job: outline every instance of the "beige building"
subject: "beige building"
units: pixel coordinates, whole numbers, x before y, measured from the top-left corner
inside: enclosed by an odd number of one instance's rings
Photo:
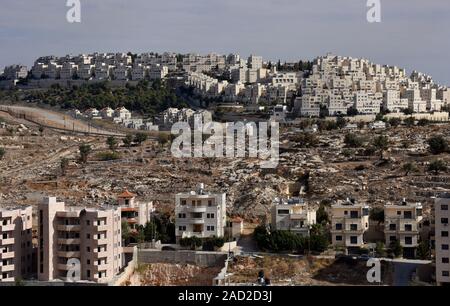
[[[90,209],[70,208],[65,206],[64,202],[57,202],[56,197],[45,198],[38,208],[38,279],[42,281],[57,280],[69,281],[74,279],[78,280],[77,275],[79,271],[79,280],[103,283],[110,281],[115,275],[119,273],[123,265],[120,209]],[[79,261],[79,267],[73,265],[74,261]],[[75,270],[75,274],[70,273]]]
[[[311,207],[300,198],[280,199],[276,198],[274,202],[274,206],[272,206],[272,226],[277,230],[288,230],[305,236],[309,235],[310,227],[316,223],[316,210]]]
[[[13,281],[17,279],[23,279],[29,277],[33,273],[32,264],[33,247],[32,244],[32,207],[12,209],[10,210],[4,209],[0,209],[0,282]]]
[[[409,203],[405,199],[399,204],[386,204],[384,208],[385,220],[385,235],[386,247],[397,241],[399,241],[404,250],[404,256],[413,258],[415,255],[415,251],[419,243],[419,233],[421,226],[423,208],[421,203]]]
[[[145,226],[147,222],[151,221],[151,215],[154,210],[153,207],[153,202],[149,202],[143,203],[135,201],[136,195],[126,190],[118,196],[118,204],[120,208],[121,212],[121,216],[122,220],[127,222],[132,230],[136,230],[139,225]]]
[[[226,193],[209,193],[204,190],[203,184],[199,184],[198,189],[187,193],[180,193],[176,194],[176,204],[175,208],[176,226],[176,236],[177,242],[181,238],[191,237],[194,236],[201,238],[215,237],[223,237],[226,225]]]
[[[450,285],[450,239],[449,234],[450,228],[449,224],[450,214],[449,205],[450,207],[450,194],[447,194],[435,199],[435,245],[436,257],[435,255],[436,263],[436,280],[438,285]]]
[[[332,246],[338,246],[345,247],[350,251],[364,246],[364,233],[368,230],[369,224],[369,207],[364,204],[359,204],[352,200],[347,200],[344,202],[335,204],[331,206],[331,222]]]

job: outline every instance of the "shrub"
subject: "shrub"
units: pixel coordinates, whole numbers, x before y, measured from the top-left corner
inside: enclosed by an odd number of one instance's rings
[[[120,159],[120,154],[116,152],[100,152],[97,154],[97,158],[102,161],[108,161]]]
[[[441,136],[435,136],[427,140],[429,147],[429,149],[432,154],[436,155],[447,152],[448,150],[448,142]]]
[[[345,135],[344,140],[345,145],[350,148],[356,148],[361,147],[363,143],[363,139],[354,134],[350,133],[349,133]]]

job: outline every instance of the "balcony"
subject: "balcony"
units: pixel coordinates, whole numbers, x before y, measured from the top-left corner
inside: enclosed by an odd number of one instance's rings
[[[77,232],[81,230],[81,226],[79,225],[57,225],[57,230],[62,231],[66,231],[70,232],[75,231]]]
[[[15,257],[15,253],[13,252],[8,252],[4,253],[0,253],[0,260],[9,259],[10,259]]]
[[[6,239],[0,239],[0,246],[13,245],[15,243],[15,239],[13,238],[8,238]]]
[[[9,224],[7,225],[0,225],[0,232],[5,232],[14,231],[15,229],[15,224]]]
[[[73,267],[73,265],[65,264],[58,264],[57,266],[58,270],[60,270],[67,271]]]
[[[78,251],[58,251],[57,254],[59,257],[68,258],[80,258],[80,252]]]
[[[103,271],[107,271],[108,269],[108,264],[104,263],[101,263],[100,265],[96,262],[94,262],[94,271],[96,272]]]
[[[194,213],[205,213],[207,211],[207,207],[205,206],[189,206],[188,209],[189,212]]]
[[[80,239],[78,238],[69,238],[67,239],[63,238],[59,238],[58,240],[58,244],[69,245],[73,244],[75,245],[79,245],[80,243]]]
[[[108,225],[100,225],[96,227],[97,231],[100,232],[107,231],[109,229]]]
[[[11,265],[6,265],[0,266],[0,272],[4,273],[5,272],[13,272],[15,269],[14,265],[10,264]]]
[[[205,220],[201,218],[197,218],[195,219],[191,219],[191,223],[194,224],[204,224],[205,222]]]
[[[93,245],[95,246],[104,245],[108,244],[108,239],[106,238],[99,238],[101,239],[95,238],[93,241]]]
[[[291,214],[290,217],[291,220],[305,220],[307,219],[307,215],[305,214]]]

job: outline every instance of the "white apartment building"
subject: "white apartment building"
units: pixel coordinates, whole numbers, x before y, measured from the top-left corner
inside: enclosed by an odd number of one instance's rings
[[[410,110],[416,113],[421,113],[426,112],[427,106],[427,102],[422,100],[421,96],[420,91],[419,89],[409,89],[405,91],[405,98],[408,99],[408,106]]]
[[[363,91],[360,91],[355,93],[354,100],[354,107],[358,112],[360,114],[378,114],[381,110],[381,98],[382,94],[378,93],[374,94]]]
[[[70,79],[74,78],[77,74],[78,69],[78,65],[72,62],[66,62],[64,63],[63,64],[60,73],[60,78],[63,79]]]
[[[0,209],[0,282],[13,282],[17,279],[23,279],[29,277],[33,273],[32,260],[33,253],[32,236],[32,206],[24,208],[10,209]]]
[[[364,246],[364,233],[369,229],[369,205],[361,204],[351,200],[346,200],[346,201],[332,205],[330,210],[331,220],[331,225],[332,245],[335,246],[345,247],[350,252],[363,246]]]
[[[421,203],[409,203],[404,199],[400,204],[387,204],[384,206],[385,222],[385,244],[388,246],[397,241],[399,241],[404,250],[404,256],[407,257],[414,258],[416,249],[419,244],[419,237],[421,226],[423,208]]]
[[[449,222],[450,216],[450,212],[449,208],[450,204],[450,194],[445,194],[435,199],[435,244],[436,276],[437,285],[450,285],[450,238],[449,234],[450,230]]]
[[[250,55],[247,62],[250,69],[255,69],[255,70],[259,69],[263,67],[263,60],[262,56],[260,56]]]
[[[400,91],[398,90],[394,90],[388,89],[390,90],[386,90],[383,94],[383,108],[391,112],[400,112],[405,109],[408,109],[409,105],[408,103],[408,99],[406,99],[400,98]]]
[[[69,272],[72,268],[79,272],[79,280],[103,283],[108,282],[122,270],[124,260],[122,252],[121,217],[120,209],[89,209],[66,207],[64,202],[57,202],[56,197],[45,198],[38,208],[38,279],[42,281],[60,280],[67,281],[73,280],[73,275]],[[79,266],[73,266],[72,260],[79,261]]]
[[[169,69],[167,66],[163,66],[159,64],[155,64],[155,65],[150,66],[149,72],[149,76],[150,80],[160,80],[164,79],[167,75],[169,71]]]
[[[114,111],[113,109],[109,107],[106,107],[101,110],[100,109],[100,114],[103,119],[108,119],[113,117],[114,115]]]
[[[14,80],[24,78],[26,78],[28,74],[28,71],[27,66],[21,65],[11,65],[13,66],[8,66],[4,68],[3,75],[6,79],[10,80]]]
[[[119,119],[124,120],[131,119],[132,115],[131,112],[124,107],[118,107],[114,112],[114,117]]]
[[[197,190],[186,193],[180,193],[176,194],[175,219],[177,243],[181,237],[182,238],[195,236],[200,238],[217,237],[223,237],[226,224],[226,193],[209,193],[204,190],[203,184],[199,184]]]
[[[272,226],[277,230],[286,230],[294,232],[304,236],[308,236],[312,225],[316,224],[316,210],[303,201],[303,199],[298,198],[282,199],[276,198],[272,207],[271,215],[272,219]]]

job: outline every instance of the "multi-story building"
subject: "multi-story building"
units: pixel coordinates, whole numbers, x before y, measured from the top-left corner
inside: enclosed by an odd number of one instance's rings
[[[33,259],[32,230],[32,207],[12,209],[0,209],[0,282],[13,281],[30,277],[33,272],[32,265]]]
[[[273,205],[271,214],[272,218],[272,226],[277,230],[288,230],[305,236],[309,235],[310,227],[316,223],[316,210],[311,207],[301,199],[299,198],[282,199],[276,198]]]
[[[364,245],[364,233],[369,229],[369,207],[364,204],[360,204],[353,200],[346,200],[346,201],[332,205],[331,208],[331,223],[332,245],[344,247],[350,252],[354,250],[358,249]]]
[[[450,194],[445,194],[435,199],[435,238],[436,280],[438,285],[450,285],[450,235],[449,237],[450,227],[449,222],[450,216],[450,212],[449,208],[450,204]]]
[[[180,193],[176,194],[175,218],[176,218],[176,236],[177,242],[181,238],[196,236],[200,238],[217,237],[223,237],[226,225],[226,193],[209,193],[204,190],[203,184],[199,184],[198,189],[187,193]]]
[[[51,197],[45,198],[38,208],[38,279],[42,281],[61,280],[65,281],[76,280],[106,283],[119,273],[123,265],[121,226],[121,216],[120,209],[87,209],[66,207],[64,202],[57,202],[56,198]]]
[[[415,251],[419,243],[419,233],[421,226],[423,208],[421,203],[408,203],[404,198],[400,204],[387,204],[384,206],[385,222],[385,239],[387,247],[398,240],[404,251],[404,257],[408,257],[413,258],[415,255]]]
[[[28,74],[28,71],[27,66],[21,65],[13,65],[4,68],[3,77],[4,77],[9,80],[14,80],[24,78],[26,78]]]
[[[147,222],[151,221],[151,215],[153,211],[153,202],[140,202],[136,201],[136,195],[132,193],[125,189],[118,197],[118,204],[120,208],[121,212],[121,216],[122,220],[127,222],[132,230],[136,230],[139,225],[145,226]]]

